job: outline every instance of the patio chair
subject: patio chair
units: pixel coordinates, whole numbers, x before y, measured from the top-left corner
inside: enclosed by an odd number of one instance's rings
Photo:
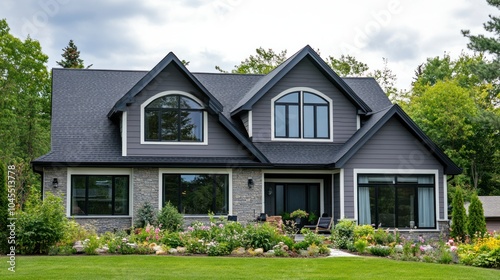
[[[320,217],[316,225],[306,225],[303,227],[307,228],[314,229],[316,233],[325,232],[326,232],[330,233],[333,222],[333,218],[331,217]]]

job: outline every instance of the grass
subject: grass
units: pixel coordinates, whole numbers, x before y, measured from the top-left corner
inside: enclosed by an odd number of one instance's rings
[[[459,265],[443,265],[439,264],[396,261],[382,258],[365,257],[313,258],[293,258],[199,257],[192,256],[188,257],[143,255],[112,255],[108,256],[17,256],[16,261],[16,272],[10,272],[6,257],[0,257],[0,279],[154,279],[365,279],[500,279],[500,271]]]

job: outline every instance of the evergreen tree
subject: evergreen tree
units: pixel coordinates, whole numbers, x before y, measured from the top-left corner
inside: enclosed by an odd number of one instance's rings
[[[63,49],[63,53],[62,55],[63,59],[61,61],[57,61],[56,63],[64,68],[75,68],[79,69],[84,68],[84,64],[82,59],[80,57],[80,52],[77,47],[74,43],[73,40],[70,40],[68,46]]]
[[[468,210],[469,217],[468,218],[467,228],[469,236],[473,237],[477,233],[481,235],[487,232],[483,206],[477,195],[473,194]]]
[[[463,192],[461,188],[457,186],[452,202],[452,217],[451,236],[459,241],[464,241],[467,233],[466,225],[467,219],[465,208],[464,205]]]
[[[494,89],[490,91],[489,99],[492,104],[497,105],[500,103],[499,92],[500,94],[500,17],[489,15],[490,20],[483,24],[485,30],[490,33],[494,34],[494,36],[490,37],[483,35],[471,35],[469,30],[462,30],[462,34],[471,41],[467,45],[469,49],[483,53],[487,53],[493,58],[489,61],[486,61],[480,65],[475,69],[478,76],[479,76],[486,81],[495,85]],[[488,4],[499,9],[500,11],[500,0],[486,0]]]

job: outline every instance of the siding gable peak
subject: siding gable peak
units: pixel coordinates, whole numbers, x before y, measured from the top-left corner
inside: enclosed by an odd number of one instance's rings
[[[289,58],[284,62],[257,82],[245,95],[231,111],[232,116],[239,114],[242,111],[246,111],[251,110],[252,106],[268,91],[275,85],[298,64],[305,59],[309,59],[327,79],[331,82],[354,104],[364,113],[368,113],[372,111],[370,107],[350,88],[344,80],[337,75],[315,51],[308,45],[307,45]]]

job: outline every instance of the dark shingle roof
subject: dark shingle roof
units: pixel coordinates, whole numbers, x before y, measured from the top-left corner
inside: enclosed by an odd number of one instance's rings
[[[351,89],[371,108],[374,113],[388,107],[392,104],[378,83],[374,78],[368,77],[346,77],[342,78]]]
[[[275,165],[327,165],[332,163],[332,160],[342,146],[342,144],[324,143],[288,143],[266,142],[255,143],[256,147]]]
[[[132,71],[73,69],[54,69],[52,100],[53,104],[52,125],[52,148],[51,152],[35,160],[34,165],[62,164],[84,166],[114,164],[122,166],[143,165],[194,164],[218,166],[225,165],[264,165],[268,162],[277,166],[294,165],[334,165],[338,168],[344,163],[390,118],[395,114],[407,122],[407,127],[428,146],[450,171],[448,174],[457,174],[459,170],[421,131],[398,106],[392,105],[374,79],[370,78],[345,78],[334,81],[352,94],[351,98],[360,98],[362,104],[372,111],[364,125],[344,144],[320,143],[251,143],[249,138],[242,136],[246,133],[239,119],[230,117],[232,109],[239,106],[241,100],[250,100],[256,95],[247,93],[268,83],[290,64],[286,63],[277,68],[277,72],[270,76],[215,73],[190,73],[189,77],[193,79],[215,99],[213,104],[220,104],[219,121],[261,161],[256,161],[250,158],[154,157],[122,157],[121,152],[120,126],[108,118],[111,107],[121,111],[122,103],[129,102],[126,92],[131,93],[153,71]],[[315,57],[315,53],[306,47],[291,58],[288,63],[296,62],[294,57],[301,55]]]

